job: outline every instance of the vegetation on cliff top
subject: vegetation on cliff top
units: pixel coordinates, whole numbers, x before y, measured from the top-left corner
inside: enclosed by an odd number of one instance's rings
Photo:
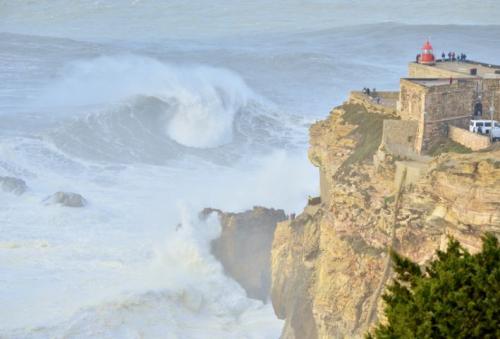
[[[367,160],[371,160],[381,142],[383,125],[383,121],[386,116],[373,112],[369,112],[363,105],[350,103],[341,106],[345,113],[342,116],[343,121],[351,125],[357,126],[352,132],[358,140],[357,146],[349,157],[344,162],[337,172],[336,178],[339,179],[349,174],[353,165]]]
[[[463,154],[470,153],[473,151],[472,150],[448,138],[443,138],[437,142],[427,153],[431,156],[437,156],[443,153],[458,153]]]
[[[387,322],[379,325],[372,334],[367,334],[368,338],[500,338],[500,249],[497,238],[492,235],[485,235],[483,239],[483,247],[480,253],[472,255],[455,240],[450,240],[447,251],[437,251],[437,257],[424,271],[415,263],[393,252],[392,257],[396,277],[383,296],[386,305],[384,310]]]

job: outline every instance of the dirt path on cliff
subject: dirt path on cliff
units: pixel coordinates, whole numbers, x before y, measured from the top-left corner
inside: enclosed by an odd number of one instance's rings
[[[367,318],[364,325],[368,329],[371,323],[375,322],[377,315],[377,307],[379,298],[381,294],[392,271],[391,258],[389,251],[394,247],[396,226],[398,216],[401,205],[400,203],[402,194],[404,189],[404,183],[406,179],[407,170],[405,169],[398,184],[396,197],[394,207],[394,213],[391,231],[390,247],[388,249],[387,258],[384,267],[384,271],[379,284],[376,289],[373,295],[371,300]]]

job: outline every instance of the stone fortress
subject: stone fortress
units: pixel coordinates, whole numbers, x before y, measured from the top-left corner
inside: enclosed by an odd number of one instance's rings
[[[489,119],[493,111],[493,119],[498,121],[500,117],[500,66],[465,60],[457,61],[447,59],[435,60],[430,43],[426,42],[423,49],[416,62],[410,63],[408,69],[408,77],[400,79],[400,92],[382,92],[376,93],[377,99],[360,92],[351,92],[351,99],[385,112],[390,111],[400,120],[384,120],[383,146],[388,153],[408,158],[427,154],[429,150],[441,140],[448,137],[457,142],[475,151],[489,147],[491,143],[488,136],[473,133],[469,132],[468,127],[471,119]]]
[[[357,104],[369,111],[379,114],[382,120],[380,144],[375,140],[377,150],[373,157],[373,163],[377,169],[389,159],[393,159],[395,167],[394,183],[398,185],[404,175],[403,186],[413,184],[426,175],[436,152],[443,143],[447,147],[453,145],[463,147],[463,151],[478,151],[491,148],[493,142],[488,135],[469,132],[470,121],[476,119],[500,121],[500,66],[465,60],[435,59],[431,44],[427,41],[422,49],[422,53],[417,56],[417,61],[409,63],[408,68],[409,77],[400,79],[400,91],[362,91],[352,91],[344,105]],[[317,207],[322,203],[329,203],[335,181],[332,175],[326,173],[325,167],[318,163],[310,153],[310,160],[319,168],[320,196],[309,200],[308,205]],[[370,135],[378,134],[376,125],[363,132]],[[344,135],[340,131],[339,138]]]

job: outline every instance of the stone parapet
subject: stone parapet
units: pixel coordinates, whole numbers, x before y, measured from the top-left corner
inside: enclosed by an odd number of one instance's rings
[[[448,135],[450,139],[464,146],[469,148],[474,151],[476,151],[488,148],[491,144],[491,141],[489,137],[475,133],[469,131],[458,127],[453,126],[449,126],[449,133]]]
[[[414,63],[409,63],[408,67],[408,71],[409,77],[416,78],[438,78],[461,77],[471,77],[473,76],[466,75],[462,72],[457,71],[450,69],[445,69],[437,67],[428,66],[428,65],[419,64],[412,62]]]

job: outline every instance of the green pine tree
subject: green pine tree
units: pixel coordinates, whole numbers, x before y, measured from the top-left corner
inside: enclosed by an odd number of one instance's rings
[[[379,324],[371,334],[367,334],[366,338],[409,338],[500,338],[500,248],[497,238],[490,234],[483,236],[482,252],[472,255],[460,245],[458,241],[450,239],[446,252],[438,251],[436,259],[424,270],[410,260],[401,256],[395,252],[391,253],[395,274],[395,278],[382,297],[386,305],[384,311],[387,320],[386,324]]]

